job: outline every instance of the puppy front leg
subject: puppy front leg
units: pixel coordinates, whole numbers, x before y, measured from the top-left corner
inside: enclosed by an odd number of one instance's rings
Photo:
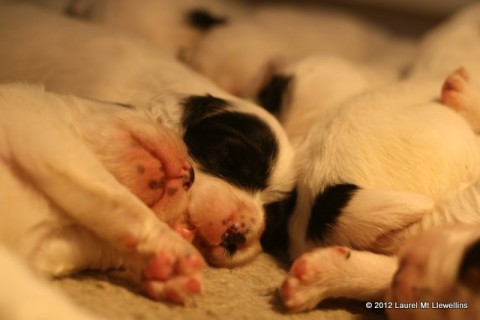
[[[203,260],[195,248],[158,219],[146,206],[115,179],[64,122],[37,106],[38,109],[18,106],[18,108],[0,107],[0,123],[6,133],[0,140],[3,157],[24,176],[28,177],[36,187],[75,221],[132,258],[135,267],[142,268],[147,291],[154,299],[165,299],[178,303],[186,303],[188,297],[201,292],[201,281],[199,271],[204,264]],[[45,101],[45,104],[59,101]]]
[[[313,309],[322,301],[328,298],[346,298],[375,301],[381,301],[387,291],[396,268],[397,258],[364,251],[353,250],[346,247],[333,246],[331,247],[320,248],[304,254],[295,260],[289,272],[280,289],[280,295],[287,309],[292,312],[298,312]]]
[[[465,118],[465,119],[470,125],[475,133],[480,134],[480,88],[471,78],[467,70],[461,67],[450,74],[446,79],[442,87],[441,96],[442,102],[456,111]]]

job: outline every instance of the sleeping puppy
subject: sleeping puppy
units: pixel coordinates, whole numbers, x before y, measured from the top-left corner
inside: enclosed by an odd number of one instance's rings
[[[104,101],[113,101],[129,105],[136,109],[147,110],[157,122],[182,135],[190,154],[198,165],[196,173],[196,187],[191,199],[189,222],[175,226],[188,237],[193,238],[193,242],[211,264],[222,266],[234,266],[252,259],[261,250],[260,237],[270,220],[266,221],[265,212],[277,211],[277,203],[287,199],[294,187],[293,154],[285,133],[274,117],[260,107],[233,97],[176,61],[163,57],[160,52],[136,38],[117,32],[25,6],[1,5],[0,13],[0,81],[26,81],[42,83],[50,90],[78,95]]]
[[[244,97],[255,96],[268,80],[270,75],[290,63],[291,59],[300,59],[306,56],[318,54],[336,56],[358,63],[372,65],[376,67],[392,69],[392,73],[398,76],[398,71],[410,62],[414,47],[410,40],[394,36],[375,25],[352,14],[322,7],[304,7],[273,4],[265,4],[251,7],[247,13],[237,15],[226,24],[212,30],[198,41],[197,45],[185,56],[185,62],[215,82],[229,92]]]
[[[203,290],[199,271],[204,263],[202,257],[192,245],[169,227],[183,222],[189,218],[190,192],[194,179],[194,173],[184,143],[171,131],[157,124],[145,113],[121,106],[47,93],[42,88],[16,84],[0,86],[0,249],[0,265],[3,283],[12,283],[11,290],[0,295],[0,319],[36,319],[38,309],[43,317],[50,319],[87,319],[75,314],[76,309],[30,275],[24,266],[18,266],[21,260],[38,273],[48,276],[65,276],[84,269],[108,270],[113,268],[126,267],[138,274],[148,295],[153,298],[183,304]]]
[[[175,57],[190,49],[205,35],[213,28],[227,24],[230,17],[234,16],[237,10],[232,2],[227,5],[224,1],[210,0],[180,0],[176,1],[164,0],[118,0],[114,1],[104,0],[13,0],[19,2],[32,3],[73,17],[104,25],[136,35],[145,39],[152,44],[161,48]]]
[[[291,216],[284,219],[284,227],[288,229],[289,238],[278,239],[278,243],[289,244],[290,256],[296,259],[280,291],[284,303],[290,311],[301,311],[313,308],[321,301],[327,298],[343,297],[371,301],[383,301],[397,266],[396,255],[406,240],[431,228],[453,223],[470,225],[480,223],[479,196],[480,151],[474,125],[479,119],[470,119],[471,126],[461,115],[477,116],[480,109],[480,94],[474,95],[470,85],[462,75],[464,71],[458,70],[448,77],[442,89],[442,104],[432,101],[436,91],[440,91],[440,85],[434,81],[430,84],[412,81],[361,95],[336,108],[331,109],[322,116],[299,146],[297,153],[298,177],[298,194],[296,207]],[[459,258],[450,262],[455,269],[463,259]],[[463,78],[463,87],[451,79]],[[456,110],[469,110],[460,115]]]

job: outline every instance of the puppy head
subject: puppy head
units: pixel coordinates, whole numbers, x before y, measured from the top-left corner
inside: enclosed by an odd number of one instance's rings
[[[177,123],[181,127],[184,140],[191,156],[198,166],[192,200],[189,210],[188,222],[195,231],[194,242],[212,264],[223,266],[232,266],[247,261],[260,251],[260,237],[265,227],[265,211],[264,207],[286,198],[294,187],[293,154],[290,144],[278,122],[265,110],[247,102],[235,98],[225,99],[206,94],[180,98],[180,112],[168,119],[168,123]]]
[[[342,103],[349,98],[364,91],[368,88],[368,82],[365,76],[354,64],[340,58],[320,55],[313,55],[301,59],[272,63],[268,71],[274,73],[262,75],[264,82],[260,87],[249,94],[257,99],[258,103],[276,116],[284,126],[288,136],[292,138],[303,136],[323,112]]]

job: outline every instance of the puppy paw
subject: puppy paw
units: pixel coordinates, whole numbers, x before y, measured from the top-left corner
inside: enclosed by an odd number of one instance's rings
[[[280,295],[287,309],[292,312],[299,312],[309,310],[315,308],[319,302],[326,298],[336,296],[336,282],[341,281],[342,265],[349,259],[351,251],[345,247],[329,247],[319,249],[305,254],[299,257],[293,264],[287,277],[280,288]]]
[[[443,85],[441,93],[441,98],[443,103],[457,111],[464,110],[468,108],[471,101],[471,97],[473,89],[470,80],[470,76],[465,68],[461,67],[449,75],[446,79]]]
[[[467,71],[463,68],[459,68],[448,76],[443,85],[441,95],[441,99],[444,104],[450,107],[461,115],[470,125],[474,132],[480,133],[480,88],[471,80]]]
[[[143,272],[143,285],[148,296],[155,300],[168,301],[177,304],[185,305],[191,303],[195,295],[201,294],[203,290],[201,270],[205,264],[201,256],[194,254],[176,255],[171,251],[165,250],[161,250],[151,258]]]
[[[414,306],[407,308],[397,308],[386,310],[390,319],[440,319],[444,320],[459,319],[478,319],[472,315],[479,314],[480,308],[480,291],[478,291],[478,277],[480,266],[478,255],[480,251],[480,242],[478,242],[478,227],[460,226],[429,231],[411,240],[403,249],[400,255],[400,263],[387,296],[386,300],[400,304]],[[438,306],[456,303],[454,308],[443,309]]]
[[[125,236],[121,242],[123,247],[127,248],[130,253],[126,261],[126,265],[133,273],[133,275],[141,275],[141,284],[147,296],[155,300],[172,302],[172,303],[185,305],[193,302],[194,297],[202,293],[202,269],[205,265],[204,259],[191,243],[186,240],[179,234],[164,224],[160,224],[145,235],[147,236],[140,239],[132,235]]]

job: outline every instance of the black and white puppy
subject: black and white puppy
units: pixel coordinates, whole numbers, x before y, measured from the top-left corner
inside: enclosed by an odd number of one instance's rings
[[[476,134],[478,119],[467,122],[456,110],[467,110],[463,115],[476,116],[480,107],[480,96],[464,76],[465,71],[459,70],[448,77],[443,87],[441,103],[433,102],[434,91],[429,83],[412,81],[375,92],[369,92],[325,113],[315,125],[298,148],[298,195],[296,207],[288,221],[291,256],[296,259],[281,289],[281,295],[288,309],[292,311],[309,310],[326,298],[341,297],[375,301],[383,301],[397,267],[396,255],[406,240],[431,228],[451,224],[478,224],[480,220],[480,199],[479,195],[480,151]],[[462,258],[450,262],[440,261],[434,263],[452,264],[452,271],[459,267]],[[434,286],[430,294],[433,299],[440,293]],[[433,88],[441,86],[433,80]]]
[[[0,319],[87,319],[86,315],[29,273],[25,265],[42,275],[53,276],[65,276],[84,269],[106,270],[123,266],[132,269],[142,281],[147,294],[153,298],[183,304],[202,291],[201,268],[204,264],[202,256],[192,245],[169,227],[187,220],[194,174],[186,148],[179,137],[170,130],[154,122],[145,112],[133,110],[122,106],[48,93],[41,88],[17,84],[0,85],[0,243],[0,266],[1,282],[11,288],[0,293]]]
[[[13,5],[2,5],[0,9],[0,81],[27,81],[45,84],[46,88],[57,92],[70,93],[104,101],[114,101],[129,105],[137,109],[146,110],[161,124],[182,135],[190,154],[199,166],[196,172],[196,187],[191,197],[189,221],[183,226],[176,226],[189,236],[211,264],[225,266],[234,266],[247,261],[261,250],[260,237],[266,225],[265,211],[272,211],[278,207],[276,203],[288,197],[294,187],[293,152],[284,131],[274,117],[258,106],[231,96],[210,82],[174,60],[163,57],[160,52],[140,40],[118,32],[64,17],[32,7]]]

